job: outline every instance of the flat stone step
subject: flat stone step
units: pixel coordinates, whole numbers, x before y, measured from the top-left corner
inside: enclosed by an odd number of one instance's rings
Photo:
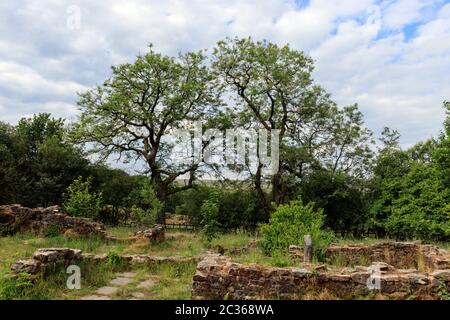
[[[86,296],[81,298],[81,300],[111,300],[111,298],[107,296],[93,295],[89,295],[91,296]]]
[[[140,292],[134,292],[130,295],[134,298],[137,299],[143,299],[147,296],[144,293]]]
[[[115,286],[124,286],[129,284],[134,281],[133,280],[129,278],[122,277],[116,278],[110,281],[110,285]]]
[[[99,288],[96,292],[96,294],[101,295],[110,296],[116,294],[119,290],[119,288],[117,287],[106,286],[106,287]]]
[[[155,281],[151,279],[149,279],[147,280],[142,282],[138,284],[137,288],[142,289],[148,289],[154,286],[155,285]]]

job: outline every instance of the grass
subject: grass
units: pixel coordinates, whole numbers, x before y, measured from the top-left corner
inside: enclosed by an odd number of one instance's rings
[[[152,244],[145,240],[133,242],[122,252],[126,254],[146,254],[158,256],[176,256],[189,257],[196,256],[202,253],[205,249],[198,235],[191,233],[169,232],[166,235],[166,241],[158,244]]]
[[[58,236],[44,238],[31,235],[17,235],[0,238],[0,299],[76,299],[95,292],[97,288],[104,286],[114,277],[116,272],[123,271],[120,267],[104,263],[97,265],[87,265],[81,264],[82,282],[82,290],[70,290],[66,288],[67,275],[64,269],[58,270],[45,278],[37,278],[32,281],[28,278],[20,276],[14,280],[10,278],[10,265],[19,259],[29,259],[37,248],[63,247],[79,249],[86,253],[103,254],[107,253],[124,254],[145,254],[159,256],[174,256],[189,257],[201,255],[208,251],[214,251],[218,245],[228,249],[235,247],[243,247],[255,237],[243,233],[225,234],[220,236],[209,244],[204,242],[200,235],[191,232],[167,231],[166,236],[166,241],[159,244],[152,244],[147,241],[105,241],[99,238],[81,239],[74,239]],[[150,299],[190,299],[192,278],[195,273],[196,264],[183,264],[169,265],[165,264],[148,267],[133,267],[138,276],[136,280],[148,278],[149,274],[157,280],[153,288],[142,292]],[[136,228],[122,227],[108,229],[108,234],[118,238],[127,238],[135,232]],[[135,290],[134,283],[121,290],[114,298],[130,298],[130,294]]]
[[[226,249],[229,249],[235,247],[243,247],[247,245],[251,240],[257,240],[257,238],[248,234],[249,233],[241,232],[237,232],[235,233],[223,234],[218,237],[211,242],[211,247],[215,247],[219,245]]]
[[[372,245],[377,243],[394,241],[396,240],[386,238],[382,239],[378,238],[366,237],[364,238],[339,238],[334,242],[337,244],[346,245],[359,244]]]
[[[301,266],[301,262],[295,261],[289,258],[288,254],[284,255],[280,255],[268,256],[265,255],[261,248],[257,248],[245,254],[239,255],[232,257],[232,260],[238,263],[247,264],[257,264],[262,266],[275,267],[297,267]]]
[[[210,243],[204,242],[199,234],[190,232],[168,231],[166,235],[166,241],[159,244],[152,244],[147,241],[105,241],[99,238],[81,239],[72,239],[59,236],[45,238],[28,235],[17,235],[0,238],[0,299],[75,299],[92,294],[100,287],[107,285],[116,275],[120,271],[131,271],[114,263],[114,259],[109,263],[103,263],[96,265],[80,265],[82,274],[82,290],[70,290],[66,288],[67,275],[63,269],[56,271],[46,278],[39,278],[32,282],[28,278],[21,276],[15,279],[8,277],[11,264],[19,259],[30,258],[35,250],[39,248],[58,247],[65,247],[83,250],[83,252],[100,254],[109,253],[112,258],[113,254],[145,254],[159,256],[172,256],[189,257],[198,256],[207,252],[216,252],[218,246],[227,249],[245,247],[251,240],[259,240],[255,236],[241,232],[221,235]],[[190,299],[192,278],[195,273],[196,266],[193,262],[182,264],[164,264],[148,266],[132,266],[132,271],[137,274],[133,283],[121,289],[113,298],[118,299],[130,299],[133,292],[139,292],[145,295],[144,299]],[[301,267],[301,262],[290,259],[287,253],[266,257],[261,248],[257,247],[248,252],[232,255],[232,261],[247,264],[253,263],[264,266],[289,267]],[[127,227],[110,228],[107,234],[124,239],[135,233],[136,229]],[[338,244],[353,244],[357,243],[370,244],[388,241],[388,239],[347,239],[338,239]],[[150,278],[156,281],[153,287],[147,289],[137,288],[139,283]],[[338,267],[347,264],[338,259],[331,263]],[[321,296],[309,296],[315,299],[325,299],[330,297],[324,292]],[[449,248],[450,244],[439,244],[439,246]]]
[[[136,232],[142,229],[138,228],[139,227],[127,227],[119,226],[117,227],[112,227],[107,229],[107,232],[109,236],[111,236],[119,238],[126,238],[132,235]]]
[[[178,300],[186,300],[191,298],[191,288],[192,278],[196,270],[196,264],[178,264],[176,265],[154,265],[149,268],[149,273],[157,277],[157,281],[154,287],[147,291],[150,295],[152,299],[165,300],[169,299]]]
[[[68,276],[64,267],[59,268],[46,277],[40,276],[36,278],[31,277],[21,274],[16,279],[4,273],[0,278],[0,299],[11,299],[52,300],[75,299],[87,294],[96,288],[106,285],[114,276],[115,272],[119,271],[123,267],[106,262],[96,265],[81,263],[79,265],[81,272],[82,285],[80,290],[68,290],[66,284]]]
[[[372,245],[372,244],[388,242],[399,241],[394,239],[388,238],[376,238],[372,237],[358,238],[353,238],[349,237],[347,238],[338,238],[336,242],[334,243],[346,245],[345,244],[349,245],[354,244],[361,244]],[[440,248],[445,249],[450,249],[450,242],[430,241],[422,241],[423,244],[429,244],[437,246]],[[412,242],[416,240],[408,240],[410,241],[405,241],[408,242]]]
[[[211,251],[215,252],[217,247],[220,246],[227,250],[236,247],[243,247],[255,238],[249,234],[243,233],[238,233],[224,234],[220,235],[210,243],[203,242],[201,235],[189,232],[179,232],[169,231],[166,235],[166,241],[158,244],[152,244],[147,241],[138,241],[128,246],[123,252],[126,254],[138,254],[143,253],[151,255],[164,256],[173,256],[188,257],[197,256],[207,251]]]

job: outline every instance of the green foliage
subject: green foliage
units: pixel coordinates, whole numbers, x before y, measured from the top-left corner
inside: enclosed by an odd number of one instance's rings
[[[325,216],[325,226],[334,231],[343,234],[350,234],[357,236],[365,231],[369,212],[369,201],[368,194],[364,192],[366,188],[365,181],[351,176],[343,172],[338,172],[334,174],[330,171],[326,170],[316,170],[304,178],[299,185],[298,192],[305,202],[313,202],[316,209],[323,208]]]
[[[137,218],[139,224],[145,226],[150,226],[154,224],[157,220],[158,214],[162,207],[162,205],[157,196],[151,181],[146,179],[141,183],[140,188],[134,190],[130,196],[131,199],[130,202],[132,206],[132,213],[135,218]]]
[[[0,123],[0,188],[4,191],[0,192],[0,204],[19,203],[31,207],[52,205],[61,203],[63,192],[77,176],[82,175],[86,172],[89,161],[83,158],[83,153],[66,141],[65,136],[64,123],[62,119],[54,119],[48,114],[40,114],[30,118],[22,118],[17,126],[11,126]]]
[[[315,211],[323,207],[323,226],[335,231],[359,236],[367,230],[382,236],[436,240],[449,240],[450,179],[450,102],[443,102],[447,116],[442,133],[437,138],[418,143],[407,150],[402,150],[399,143],[400,133],[384,127],[377,156],[374,162],[372,134],[364,125],[363,117],[356,104],[339,108],[327,92],[312,80],[313,60],[303,52],[265,41],[235,38],[218,42],[209,58],[203,52],[191,52],[174,57],[158,53],[152,47],[133,62],[112,67],[112,76],[102,84],[80,94],[78,103],[81,110],[81,119],[66,132],[63,119],[53,119],[49,113],[22,119],[14,126],[0,122],[0,204],[19,203],[31,207],[59,204],[64,200],[65,209],[72,215],[92,217],[113,225],[127,221],[132,214],[142,226],[164,221],[166,211],[187,215],[193,224],[204,226],[206,238],[212,239],[220,231],[235,229],[254,230],[259,223],[266,223],[272,211],[271,202],[280,205],[300,196],[306,203],[313,202]],[[280,129],[280,170],[269,180],[259,171],[242,184],[234,183],[194,185],[200,167],[204,164],[172,162],[167,158],[177,144],[167,138],[176,129],[185,128],[188,121],[203,120],[206,126],[223,130],[236,127]],[[120,170],[113,170],[104,165],[90,164],[81,149],[71,143],[90,146],[90,151],[106,158],[114,154],[126,161],[144,161],[151,177],[131,176]],[[221,108],[221,94],[225,91],[235,102],[237,108]],[[244,175],[249,172],[247,166],[236,165],[228,168]],[[221,165],[212,165],[210,172],[223,173]],[[188,184],[180,184],[176,179],[189,174]],[[0,234],[14,233],[14,228],[2,227]],[[58,233],[50,227],[47,236]],[[101,200],[105,204],[100,211]]]
[[[130,216],[130,209],[132,206],[131,200],[131,195],[135,189],[140,187],[141,180],[146,178],[145,177],[137,176],[131,176],[122,170],[109,168],[105,165],[98,165],[89,170],[93,177],[93,189],[97,192],[101,192],[103,196],[103,201],[104,205],[100,213],[99,220],[106,224],[115,226],[121,223],[126,223]]]
[[[206,241],[211,242],[215,238],[216,238],[220,230],[219,215],[219,199],[220,195],[216,190],[212,190],[207,200],[204,201],[201,207],[202,223],[203,226],[202,233],[203,236]]]
[[[220,83],[232,94],[239,108],[230,112],[233,116],[227,118],[236,126],[271,129],[279,129],[280,155],[280,169],[271,180],[270,195],[261,187],[264,183],[262,175],[256,174],[252,177],[255,189],[259,196],[258,209],[266,214],[270,211],[270,197],[276,204],[285,203],[289,193],[294,193],[298,187],[295,183],[317,168],[325,169],[333,174],[341,172],[363,179],[368,174],[373,157],[371,131],[364,127],[363,117],[356,104],[340,108],[330,99],[330,95],[312,80],[312,72],[314,68],[313,60],[303,52],[293,49],[288,45],[281,46],[267,41],[255,41],[250,38],[229,38],[218,42],[212,53],[212,68],[217,72]]]
[[[30,279],[29,275],[21,273],[16,276],[12,276],[8,274],[4,275],[0,277],[0,300],[24,299],[27,295],[28,290],[33,287],[33,283]]]
[[[106,265],[110,268],[115,268],[119,266],[123,263],[123,260],[117,252],[113,250],[111,250],[107,253],[106,258]]]
[[[173,195],[170,198],[169,204],[167,208],[169,212],[173,212],[177,214],[184,215],[188,216],[191,223],[195,225],[200,226],[202,220],[201,211],[201,207],[204,201],[207,200],[211,189],[207,186],[202,184],[198,184],[193,186],[193,188],[184,191]]]
[[[17,128],[17,132],[19,136],[23,139],[22,142],[26,145],[29,152],[32,153],[36,153],[38,150],[38,145],[45,142],[48,138],[55,138],[61,141],[63,139],[64,131],[64,120],[51,118],[51,115],[46,113],[42,113],[29,118],[22,118],[19,122]]]
[[[322,209],[315,211],[313,202],[305,205],[300,201],[293,201],[288,204],[280,205],[274,213],[272,214],[268,223],[261,226],[262,240],[262,247],[266,254],[277,254],[286,255],[290,245],[303,245],[305,235],[311,234],[314,251],[314,255],[320,259],[324,249],[331,241],[333,237],[333,233],[324,229],[324,222],[325,218]]]
[[[98,217],[102,204],[102,195],[90,191],[92,181],[91,177],[84,181],[82,177],[79,177],[67,188],[67,192],[65,196],[64,209],[69,215],[81,217],[85,217],[94,219]]]
[[[412,165],[410,172],[404,176],[391,182],[398,184],[399,192],[397,197],[393,194],[384,194],[389,198],[384,201],[392,203],[389,207],[391,213],[387,218],[385,224],[386,229],[389,234],[399,239],[443,240],[446,241],[450,239],[450,208],[448,205],[450,197],[450,190],[443,185],[436,168],[431,164],[418,163]]]
[[[438,140],[431,140],[417,144],[409,149],[404,151],[399,148],[398,144],[384,143],[384,147],[380,151],[374,171],[374,201],[371,208],[372,215],[371,222],[371,227],[378,234],[391,236],[400,239],[415,239],[449,241],[450,237],[450,186],[448,178],[448,156],[450,152],[448,136],[448,122],[450,117],[448,116],[444,125],[446,132],[442,134]],[[449,108],[446,103],[447,113]]]
[[[169,202],[171,205],[168,210],[179,214],[189,216],[190,222],[198,226],[202,225],[203,218],[201,212],[201,208],[203,204],[209,197],[210,193],[215,193],[219,194],[218,204],[219,212],[217,217],[221,231],[226,231],[239,229],[243,229],[251,231],[255,230],[259,223],[264,223],[268,221],[268,214],[260,210],[261,207],[260,200],[256,192],[249,187],[243,186],[226,185],[222,187],[215,185],[202,184],[194,186],[193,188],[177,194],[171,197]]]
[[[189,173],[192,177],[198,167],[197,162],[182,163],[166,160],[176,144],[166,139],[171,130],[184,127],[187,121],[204,119],[206,114],[210,115],[217,104],[217,87],[213,83],[214,76],[207,66],[205,57],[201,51],[182,54],[175,58],[155,52],[150,45],[148,52],[137,57],[133,63],[128,63],[112,67],[112,76],[101,85],[80,94],[78,104],[81,110],[80,121],[71,128],[71,140],[77,143],[94,145],[93,151],[106,156],[117,154],[127,162],[132,161],[143,160],[150,174],[158,198],[164,207],[167,203],[167,197],[171,194],[185,189],[178,188],[174,182],[178,176]],[[164,222],[165,211],[162,206],[158,216],[159,222]]]
[[[444,125],[444,130],[439,137],[436,147],[433,151],[432,156],[433,162],[438,166],[441,178],[444,184],[448,188],[450,188],[450,102],[445,102],[444,107],[446,111],[447,116]]]
[[[442,300],[450,301],[450,293],[447,287],[447,286],[446,282],[441,281],[439,285],[439,288],[438,295],[441,301]]]

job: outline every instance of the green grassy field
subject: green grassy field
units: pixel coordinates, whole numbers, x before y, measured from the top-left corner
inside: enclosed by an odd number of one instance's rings
[[[154,265],[150,266],[131,266],[126,267],[110,262],[103,263],[95,266],[81,264],[82,272],[82,290],[70,290],[66,288],[67,273],[61,269],[44,279],[38,279],[33,285],[26,279],[12,280],[8,277],[11,264],[20,259],[30,258],[35,250],[39,248],[64,247],[82,250],[86,253],[106,254],[110,255],[119,254],[144,254],[158,256],[194,257],[210,252],[216,252],[218,246],[227,249],[244,247],[251,241],[258,240],[257,237],[244,233],[233,233],[221,235],[210,243],[204,242],[199,234],[191,232],[169,231],[166,234],[166,241],[158,244],[152,244],[146,241],[106,241],[99,239],[71,239],[60,236],[44,238],[27,235],[18,235],[0,238],[0,299],[78,299],[84,296],[92,294],[100,287],[105,286],[115,277],[118,272],[131,271],[136,274],[134,281],[112,296],[113,299],[130,299],[140,281],[150,278],[155,279],[155,285],[148,289],[139,290],[148,299],[190,299],[192,278],[196,267],[194,263]],[[300,267],[302,262],[291,260],[287,255],[273,256],[269,257],[264,254],[261,248],[257,247],[247,253],[231,255],[232,260],[239,263],[255,263],[259,265],[283,267]],[[120,227],[108,229],[108,234],[121,238],[128,238],[136,229]],[[389,240],[368,238],[366,239],[341,239],[337,241],[342,244],[363,243],[367,244]],[[447,248],[449,244],[437,244]]]
[[[150,276],[157,280],[154,286],[145,293],[147,299],[189,299],[190,295],[192,278],[195,273],[195,264],[159,265],[148,267],[143,266],[128,268],[106,263],[95,266],[81,265],[82,273],[82,290],[70,290],[66,288],[67,275],[64,270],[58,270],[45,279],[38,279],[33,285],[25,279],[21,282],[16,280],[12,281],[8,276],[11,264],[20,259],[30,258],[35,250],[39,248],[64,247],[82,250],[86,253],[107,254],[143,254],[159,256],[168,256],[191,257],[200,255],[210,251],[215,251],[219,244],[225,249],[245,246],[253,237],[243,233],[230,234],[222,235],[209,244],[205,243],[198,234],[187,232],[180,232],[168,231],[166,235],[166,241],[159,244],[151,244],[145,241],[141,242],[129,241],[104,241],[100,239],[70,239],[60,236],[44,238],[27,235],[18,235],[0,238],[0,292],[0,299],[77,299],[92,293],[98,288],[106,285],[114,277],[117,272],[126,271],[134,271],[137,275],[135,282],[119,291],[113,298],[118,299],[130,298],[129,294],[140,279]],[[108,234],[121,238],[125,238],[131,235],[136,229],[119,227],[109,229]]]

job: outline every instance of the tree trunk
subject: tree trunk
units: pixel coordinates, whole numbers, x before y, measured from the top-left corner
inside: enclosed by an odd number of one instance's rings
[[[275,204],[279,205],[282,201],[282,180],[281,175],[278,171],[272,178],[272,201],[276,203]]]
[[[156,194],[161,204],[161,207],[157,215],[157,220],[156,220],[158,224],[165,224],[168,194],[168,190],[167,186],[161,179],[153,178],[153,182],[156,188]]]
[[[264,213],[269,213],[270,210],[266,195],[262,187],[262,181],[261,183],[262,177],[262,166],[264,166],[260,163],[258,167],[257,171],[255,175],[254,180],[255,189],[261,201],[261,211],[262,209]]]
[[[161,207],[159,211],[158,210],[157,223],[160,224],[165,225],[166,213],[166,208],[167,198],[163,201],[161,201]]]

